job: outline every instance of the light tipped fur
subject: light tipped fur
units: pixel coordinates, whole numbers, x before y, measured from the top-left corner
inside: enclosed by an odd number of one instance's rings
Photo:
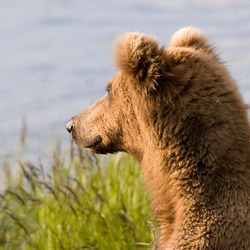
[[[125,33],[119,37],[116,41],[116,45],[115,62],[119,69],[121,70],[129,76],[132,76],[136,81],[145,86],[149,90],[154,90],[158,84],[158,79],[162,74],[161,72],[163,68],[164,62],[164,49],[159,47],[158,42],[155,38],[139,33]]]
[[[171,47],[187,47],[192,48],[196,50],[201,50],[205,52],[212,53],[213,53],[213,48],[208,42],[206,37],[203,33],[202,31],[197,28],[191,27],[184,27],[176,32],[172,37],[170,44]]]
[[[128,33],[119,38],[116,45],[116,60],[119,70],[108,84],[109,93],[71,120],[70,130],[74,139],[79,146],[90,148],[97,153],[110,153],[124,151],[130,154],[141,163],[143,175],[152,195],[154,212],[159,226],[159,239],[157,245],[157,250],[176,249],[180,250],[195,249],[205,250],[209,249],[250,250],[250,130],[246,107],[232,77],[213,51],[206,38],[199,30],[192,28],[185,28],[178,31],[172,38],[171,46],[165,49],[159,47],[158,42],[152,37],[137,33]]]

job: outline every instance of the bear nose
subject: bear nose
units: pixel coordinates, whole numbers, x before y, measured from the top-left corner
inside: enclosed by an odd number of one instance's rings
[[[73,121],[71,118],[66,124],[65,126],[67,131],[70,133],[71,133],[74,127]]]

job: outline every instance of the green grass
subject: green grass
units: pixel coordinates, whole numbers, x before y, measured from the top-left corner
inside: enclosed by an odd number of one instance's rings
[[[147,249],[153,246],[155,226],[151,211],[149,198],[141,179],[139,165],[126,154],[119,154],[111,156],[104,160],[88,153],[83,153],[79,151],[79,153],[71,153],[70,157],[58,152],[54,154],[52,166],[49,170],[45,171],[43,166],[37,166],[27,163],[20,163],[22,170],[9,187],[1,194],[0,213],[0,249],[13,250],[19,249],[28,250],[81,249]]]

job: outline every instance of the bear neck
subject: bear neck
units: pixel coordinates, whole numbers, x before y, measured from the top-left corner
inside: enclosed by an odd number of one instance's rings
[[[151,192],[152,196],[153,206],[157,220],[159,224],[159,242],[168,242],[171,246],[171,241],[178,241],[186,235],[190,235],[190,238],[196,238],[193,228],[204,228],[204,235],[208,235],[212,225],[216,224],[219,219],[217,212],[213,209],[223,202],[223,196],[224,190],[232,187],[231,193],[237,201],[238,191],[243,189],[248,185],[242,176],[243,171],[240,175],[237,170],[228,169],[223,167],[228,156],[216,159],[213,164],[208,165],[198,158],[189,154],[188,152],[183,152],[183,148],[178,148],[175,144],[175,147],[170,146],[164,149],[154,150],[154,156],[152,156],[152,150],[145,152],[144,157],[141,163],[144,177],[147,185]],[[239,165],[246,165],[250,154],[246,151],[239,162]],[[163,245],[165,249],[169,245]],[[232,157],[234,151],[232,148]],[[249,176],[249,170],[246,174]],[[238,197],[242,197],[243,193]]]

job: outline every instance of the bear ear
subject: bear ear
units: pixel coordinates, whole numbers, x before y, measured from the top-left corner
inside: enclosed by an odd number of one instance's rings
[[[119,37],[116,41],[115,62],[119,69],[120,69],[130,76],[131,76],[138,82],[146,87],[148,91],[155,90],[159,82],[159,78],[161,77],[164,64],[164,48],[160,48],[156,39],[152,37],[139,33],[125,33]]]
[[[216,54],[214,52],[213,46],[210,45],[207,40],[206,36],[204,35],[202,31],[197,28],[191,27],[184,27],[176,32],[172,37],[170,45],[172,47],[187,47],[191,48],[212,54]]]

